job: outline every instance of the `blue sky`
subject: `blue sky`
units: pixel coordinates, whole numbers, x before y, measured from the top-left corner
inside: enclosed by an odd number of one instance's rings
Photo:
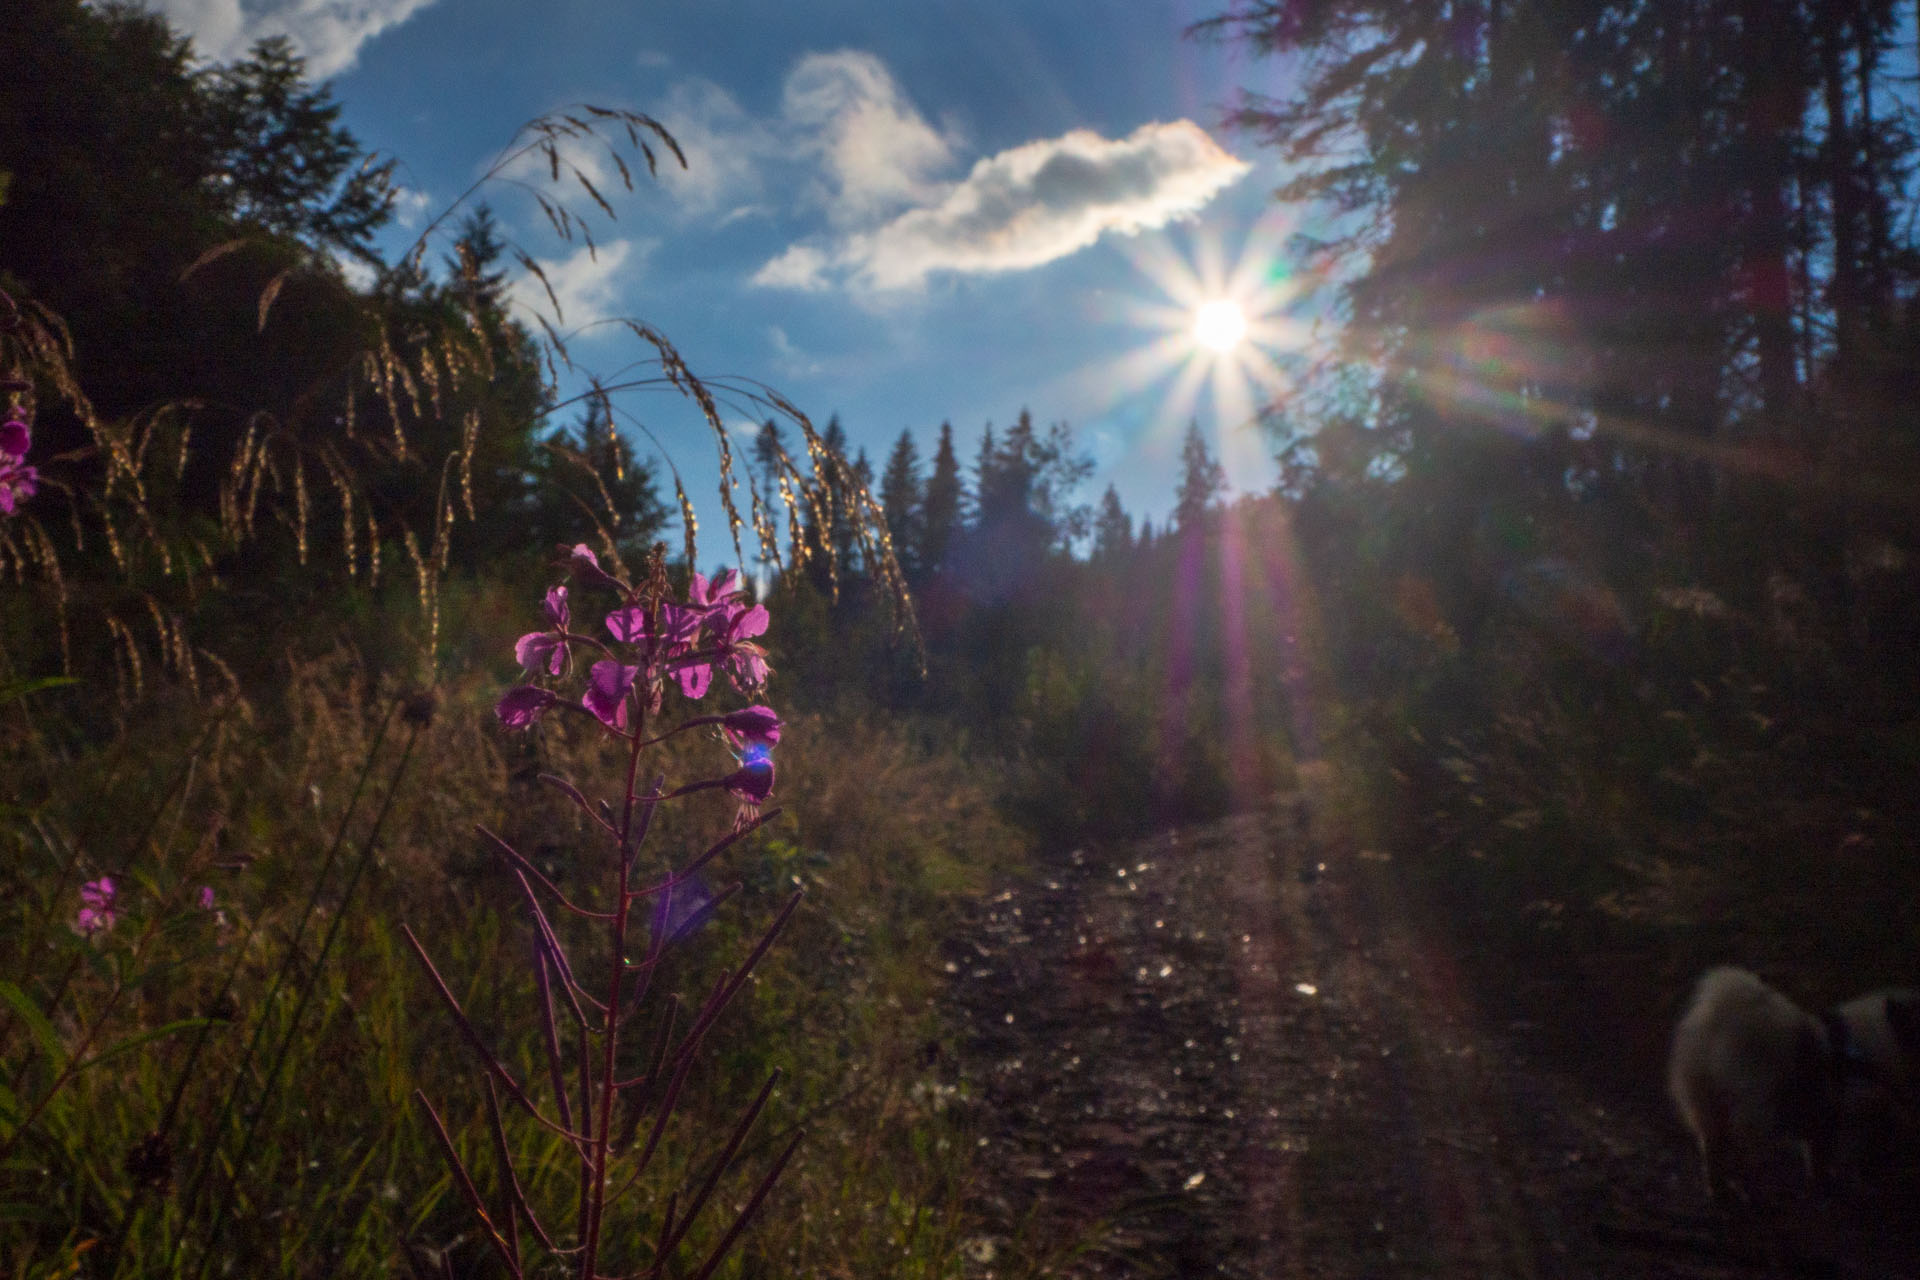
[[[525,194],[500,186],[488,196],[502,222],[560,286],[566,331],[603,316],[633,315],[665,331],[699,374],[767,382],[822,424],[834,413],[878,467],[900,430],[911,429],[928,457],[940,422],[952,421],[966,463],[985,423],[1007,424],[1024,406],[1041,422],[1068,421],[1099,467],[1085,500],[1113,482],[1130,510],[1159,522],[1171,505],[1179,433],[1192,416],[1214,437],[1238,491],[1262,490],[1272,478],[1266,443],[1245,427],[1255,406],[1285,386],[1279,366],[1310,342],[1284,248],[1293,215],[1270,202],[1279,173],[1255,141],[1216,128],[1236,88],[1283,92],[1282,69],[1180,35],[1213,6],[1188,0],[1107,5],[1061,0],[884,5],[813,0],[715,0],[691,6],[579,0],[152,0],[210,57],[235,57],[258,35],[286,33],[333,86],[362,144],[401,159],[410,222],[440,209],[470,183],[528,117],[579,101],[640,109],[666,122],[688,151],[689,168],[614,200],[619,220],[593,219],[598,262],[554,238]],[[713,531],[711,449],[692,411],[658,393],[624,402],[671,451]],[[1225,291],[1249,310],[1252,341],[1218,356],[1190,338],[1193,307]],[[609,374],[640,354],[609,325],[574,343],[581,362]],[[580,163],[599,180],[611,167],[586,153]],[[542,291],[532,286],[521,297],[548,310]]]

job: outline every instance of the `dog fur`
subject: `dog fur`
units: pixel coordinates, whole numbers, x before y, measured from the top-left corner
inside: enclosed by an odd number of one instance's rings
[[[1731,1178],[1782,1136],[1800,1141],[1810,1180],[1825,1188],[1837,1122],[1839,1083],[1836,1057],[1824,1024],[1746,969],[1728,966],[1712,969],[1701,977],[1675,1031],[1668,1075],[1669,1089],[1681,1118],[1697,1142],[1709,1193],[1717,1203],[1727,1200]]]

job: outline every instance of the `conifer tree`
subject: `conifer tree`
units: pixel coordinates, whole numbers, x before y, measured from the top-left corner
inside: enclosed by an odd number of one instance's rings
[[[338,123],[341,109],[327,85],[307,82],[305,62],[284,35],[260,40],[244,60],[205,73],[208,123],[220,146],[213,186],[238,220],[321,247],[344,251],[377,263],[370,237],[391,218],[393,162],[363,163],[363,152],[354,135]]]
[[[988,508],[999,504],[997,497],[1002,488],[1002,480],[998,473],[1000,463],[998,446],[993,426],[991,422],[985,424],[977,451],[974,472],[974,483],[971,495],[971,515],[968,523],[976,528],[988,522]]]
[[[782,433],[775,419],[769,417],[758,429],[752,447],[752,462],[756,473],[769,499],[778,492],[779,467],[778,461],[784,449]]]
[[[930,476],[927,481],[920,511],[921,515],[916,561],[919,572],[925,577],[944,568],[953,538],[960,525],[962,508],[966,496],[955,449],[951,424],[943,422]]]
[[[854,514],[854,506],[861,491],[870,491],[874,480],[872,464],[863,446],[857,453],[849,467],[852,484],[837,496],[833,532],[833,546],[839,565],[854,567],[861,564],[857,524]],[[840,442],[844,448],[844,434]]]
[[[865,483],[860,474],[861,459],[847,464],[844,470],[827,460],[817,461],[807,485],[828,511],[828,528],[819,528],[815,504],[809,502],[803,535],[816,550],[832,556],[837,573],[854,566],[857,537],[850,513],[856,492],[851,481]],[[819,435],[830,459],[847,459],[848,439],[845,429],[836,413]],[[816,586],[826,590],[831,576],[825,562],[816,560],[813,572]],[[869,463],[865,469],[865,479],[871,479],[871,467]]]
[[[910,431],[903,430],[890,453],[882,479],[880,498],[897,557],[910,578],[918,577],[918,554],[922,540],[920,531],[923,515],[924,487],[916,445]]]
[[[1228,488],[1224,468],[1212,455],[1195,419],[1190,424],[1184,436],[1181,454],[1181,474],[1177,485],[1175,519],[1181,531],[1195,529],[1200,526],[1209,507]]]
[[[1094,525],[1093,557],[1096,561],[1110,564],[1124,559],[1133,547],[1132,521],[1122,504],[1115,487],[1110,484],[1104,493]]]
[[[506,248],[490,206],[482,200],[462,218],[452,254],[445,256],[444,265],[453,291],[477,317],[496,319],[504,314],[506,272],[497,268]]]

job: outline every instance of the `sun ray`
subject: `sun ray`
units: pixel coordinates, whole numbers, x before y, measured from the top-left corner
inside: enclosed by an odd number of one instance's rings
[[[1179,234],[1145,235],[1124,245],[1122,252],[1151,290],[1119,304],[1119,318],[1149,335],[1141,345],[1084,373],[1086,387],[1111,410],[1163,383],[1140,445],[1156,455],[1192,421],[1206,422],[1233,487],[1242,492],[1262,486],[1270,464],[1255,427],[1267,405],[1287,395],[1293,384],[1284,367],[1290,358],[1309,351],[1318,335],[1298,313],[1315,298],[1320,281],[1297,269],[1286,245],[1296,226],[1288,216],[1260,218],[1247,232],[1237,251],[1230,252],[1222,235],[1203,227]]]

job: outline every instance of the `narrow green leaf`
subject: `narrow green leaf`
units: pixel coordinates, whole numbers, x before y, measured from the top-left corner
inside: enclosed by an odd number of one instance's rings
[[[4,703],[19,700],[31,694],[51,689],[80,684],[78,678],[54,676],[0,684],[0,703]]]
[[[183,1031],[196,1029],[206,1025],[209,1020],[201,1016],[172,1022],[131,1036],[108,1047],[82,1063],[75,1073],[88,1070],[115,1059],[151,1041]]]
[[[0,998],[17,1012],[43,1050],[58,1068],[65,1056],[57,1032],[30,997],[14,983],[0,980]]]

